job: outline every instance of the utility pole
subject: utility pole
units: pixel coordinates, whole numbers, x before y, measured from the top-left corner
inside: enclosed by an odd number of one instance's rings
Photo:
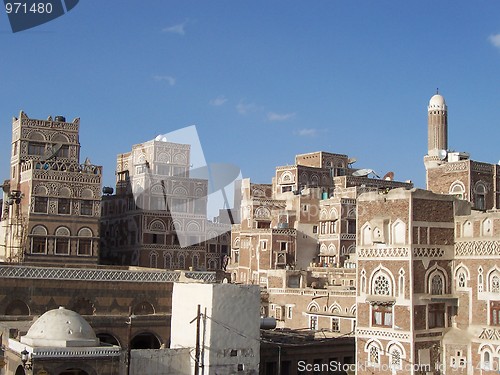
[[[127,375],[130,375],[130,370],[131,344],[131,340],[132,320],[132,308],[130,305],[129,310],[129,314],[128,321],[125,323],[128,324],[127,333],[127,348],[126,367],[126,371]]]
[[[194,375],[199,375],[200,354],[200,325],[201,309],[201,305],[197,305],[196,327],[196,337],[195,358],[195,370]]]

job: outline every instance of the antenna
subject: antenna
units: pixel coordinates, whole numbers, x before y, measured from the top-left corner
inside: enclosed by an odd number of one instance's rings
[[[384,175],[382,179],[384,180],[391,181],[394,179],[394,172],[390,171],[388,172]]]
[[[371,173],[373,173],[373,170],[371,169],[361,169],[354,171],[352,174],[352,176],[359,177],[363,177],[367,176]]]
[[[445,160],[447,156],[447,151],[443,149],[442,150],[438,150],[438,156],[440,159],[441,160]]]
[[[41,162],[44,162],[54,157],[61,148],[62,147],[62,143],[58,143],[53,146],[52,146],[50,151],[45,153],[40,159]]]

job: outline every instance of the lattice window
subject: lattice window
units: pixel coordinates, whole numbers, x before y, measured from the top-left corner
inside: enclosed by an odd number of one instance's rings
[[[379,275],[374,278],[372,289],[373,287],[373,294],[378,295],[390,295],[391,292],[390,287],[390,283],[388,279],[385,275]]]
[[[401,351],[397,348],[393,348],[390,352],[390,363],[392,368],[396,369],[400,369],[402,366],[402,355]]]
[[[464,269],[462,268],[460,268],[457,272],[456,276],[457,288],[458,289],[462,289],[467,287],[467,275]]]
[[[444,290],[444,283],[442,275],[438,274],[436,274],[432,276],[431,283],[431,294],[434,295],[442,295]]]
[[[378,366],[380,363],[380,349],[375,345],[371,345],[369,349],[369,365],[374,366]]]
[[[314,315],[311,315],[309,318],[309,328],[312,330],[317,330],[318,328],[318,317]]]
[[[331,318],[331,328],[332,332],[340,332],[340,319],[335,317],[333,318]]]
[[[498,275],[494,275],[491,277],[490,290],[491,292],[498,293],[500,292],[500,279]]]

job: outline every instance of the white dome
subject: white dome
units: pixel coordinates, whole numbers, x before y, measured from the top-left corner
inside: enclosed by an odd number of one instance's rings
[[[32,346],[71,347],[86,347],[99,345],[99,340],[96,336],[92,328],[84,318],[76,312],[61,307],[58,309],[50,310],[39,317],[30,328],[25,336],[21,337],[21,342]]]
[[[443,96],[439,94],[436,94],[430,98],[428,109],[430,110],[433,109],[441,109],[446,110],[446,104]]]

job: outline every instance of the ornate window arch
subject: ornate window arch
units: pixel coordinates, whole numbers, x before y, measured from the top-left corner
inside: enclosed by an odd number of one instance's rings
[[[239,249],[240,245],[240,237],[236,237],[233,242],[233,248],[235,249]]]
[[[332,207],[329,211],[329,218],[332,220],[337,220],[339,216],[338,213],[337,209],[334,207]]]
[[[323,208],[322,210],[321,208],[319,220],[327,220],[328,214],[326,208]]]
[[[151,222],[149,226],[149,230],[155,232],[165,232],[166,228],[164,223],[162,220],[156,219]]]
[[[462,290],[467,287],[468,280],[470,279],[469,272],[466,266],[465,266],[461,264],[457,268],[455,272],[456,288],[458,290]]]
[[[186,188],[181,186],[179,186],[175,188],[172,193],[175,196],[187,196],[188,194],[188,192]]]
[[[384,267],[381,266],[375,270],[372,274],[370,282],[370,294],[375,295],[394,296],[394,280],[390,271]]]
[[[399,343],[395,342],[390,342],[387,347],[386,353],[389,355],[389,365],[391,369],[396,370],[401,370],[402,368],[404,358],[406,358],[406,354],[404,349]]]
[[[491,271],[489,272],[488,277],[488,292],[496,293],[500,293],[500,272],[496,267]]]
[[[492,346],[488,344],[483,344],[479,347],[478,352],[481,357],[481,369],[484,370],[493,370],[493,359],[495,351],[494,350]]]
[[[178,265],[180,269],[184,269],[185,267],[185,255],[181,253],[182,254],[178,254]]]
[[[457,180],[450,185],[449,192],[450,195],[453,195],[460,199],[465,199],[465,186],[461,181]]]
[[[164,254],[164,268],[167,269],[172,269],[172,254],[167,252],[165,253]]]
[[[368,366],[375,367],[379,367],[381,362],[382,348],[382,346],[378,340],[374,339],[372,339],[366,343],[364,350],[367,354],[368,358]]]
[[[429,294],[438,295],[444,294],[448,293],[447,282],[448,284],[448,276],[446,270],[436,264],[427,271],[425,276],[426,284],[426,289]]]
[[[361,228],[361,244],[364,245],[371,245],[373,244],[372,233],[372,229],[370,224],[369,223],[365,223]]]
[[[328,310],[329,310],[330,313],[341,313],[342,311],[342,309],[340,305],[336,302],[335,302],[331,304]]]
[[[286,171],[282,173],[281,178],[281,183],[292,183],[294,182],[294,178],[292,173],[290,171]]]
[[[320,308],[319,304],[315,301],[313,301],[308,304],[307,309],[308,312],[320,312]]]
[[[150,267],[153,268],[157,268],[158,266],[158,253],[154,251],[152,251],[149,256],[150,263]]]
[[[392,224],[392,242],[393,244],[404,245],[406,242],[406,225],[402,220],[398,219]]]
[[[314,186],[318,186],[319,184],[319,179],[318,175],[314,174],[311,177],[310,182],[311,180],[311,185]]]
[[[258,219],[270,219],[271,217],[271,212],[269,208],[262,206],[260,207],[258,207],[255,211],[255,218]]]

